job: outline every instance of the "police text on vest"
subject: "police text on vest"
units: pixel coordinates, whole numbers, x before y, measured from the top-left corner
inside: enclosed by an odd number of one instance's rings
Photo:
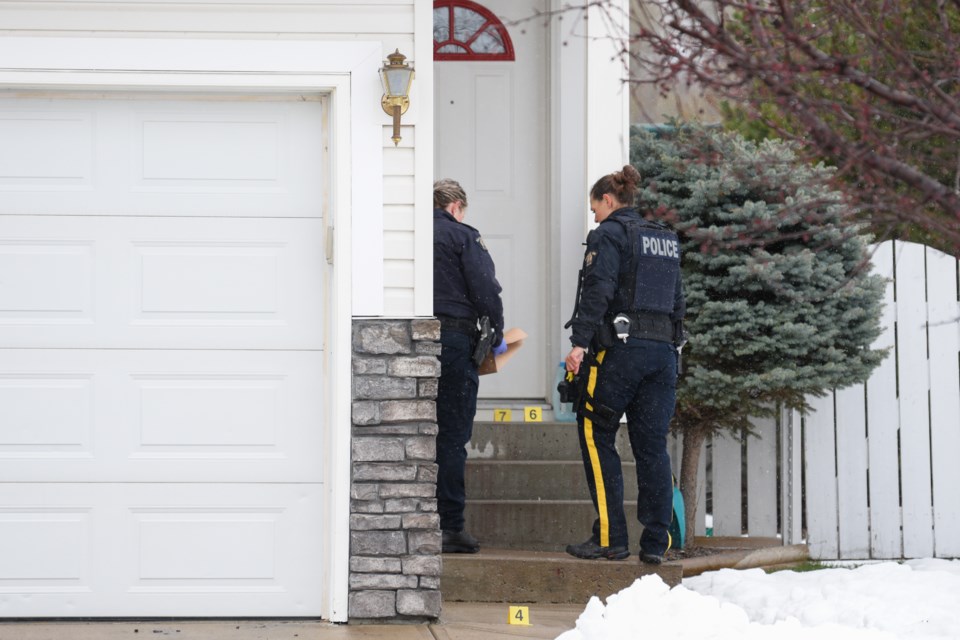
[[[642,251],[644,255],[657,256],[673,258],[679,258],[679,244],[677,240],[647,236],[643,236],[642,241]]]

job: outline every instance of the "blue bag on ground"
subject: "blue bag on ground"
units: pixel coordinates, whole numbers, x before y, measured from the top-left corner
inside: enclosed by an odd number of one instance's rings
[[[685,510],[683,497],[674,477],[673,482],[673,512],[669,532],[672,543],[672,548],[679,549],[683,549],[685,544]]]

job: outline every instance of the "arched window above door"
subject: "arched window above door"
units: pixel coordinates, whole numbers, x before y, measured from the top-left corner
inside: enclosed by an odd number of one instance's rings
[[[515,59],[513,45],[506,28],[494,14],[481,5],[469,0],[436,0],[434,4],[433,22],[434,26],[434,60],[507,60],[511,61]]]

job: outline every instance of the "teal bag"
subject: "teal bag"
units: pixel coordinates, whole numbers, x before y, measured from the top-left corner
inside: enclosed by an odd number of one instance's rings
[[[673,480],[673,511],[670,526],[668,530],[671,537],[672,548],[679,549],[683,549],[685,544],[685,510],[683,497],[674,477]]]

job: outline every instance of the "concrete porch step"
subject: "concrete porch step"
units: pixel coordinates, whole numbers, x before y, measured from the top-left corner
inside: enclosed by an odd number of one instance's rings
[[[670,587],[679,584],[682,578],[682,565],[675,562],[666,563],[657,567],[641,563],[635,554],[622,561],[594,560],[580,560],[563,553],[492,549],[483,548],[478,554],[446,554],[442,556],[443,564],[441,584],[442,599],[446,602],[466,601],[475,602],[533,603],[586,603],[593,594],[603,599],[631,585],[636,579],[649,574],[658,574]]]
[[[573,461],[557,460],[468,460],[465,471],[466,494],[473,500],[589,500],[589,491],[583,464],[580,460]],[[638,493],[635,462],[622,462],[625,499],[635,500]]]
[[[562,422],[495,422],[475,421],[471,441],[467,446],[468,459],[499,460],[552,460],[581,461],[576,423]],[[634,461],[626,430],[625,425],[618,432],[617,447],[623,461]]]
[[[583,541],[590,536],[596,514],[587,494],[583,500],[468,500],[465,512],[465,528],[480,541],[481,545],[505,549],[523,549],[539,551],[563,551],[567,544]],[[642,528],[636,517],[636,502],[624,504],[628,528],[628,534],[631,547],[638,546]]]

